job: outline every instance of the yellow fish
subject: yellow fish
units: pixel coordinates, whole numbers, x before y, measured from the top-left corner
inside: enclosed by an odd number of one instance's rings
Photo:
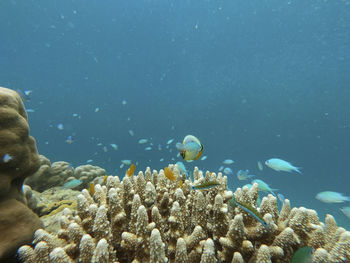
[[[164,173],[167,178],[172,181],[175,181],[176,177],[172,171],[167,167],[164,168]]]
[[[95,190],[95,185],[93,182],[89,184],[89,186],[88,190],[91,196],[94,196]]]
[[[199,140],[199,139],[192,135],[187,135],[184,139],[182,144],[177,142],[176,146],[179,151],[180,149],[180,154],[184,160],[188,161],[189,162],[194,160],[198,160],[201,157],[203,149],[203,146]]]
[[[136,168],[135,164],[131,164],[130,168],[128,169],[126,173],[129,177],[133,176],[136,169]]]

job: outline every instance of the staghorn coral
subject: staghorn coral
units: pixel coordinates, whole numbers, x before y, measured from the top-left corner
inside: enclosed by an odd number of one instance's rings
[[[276,198],[271,195],[263,198],[261,205],[257,207],[257,187],[255,183],[252,188],[238,188],[234,193],[236,200],[247,203],[256,208],[267,223],[267,228],[238,207],[230,208],[230,199],[234,194],[226,189],[227,179],[220,174],[209,173],[203,174],[197,167],[193,172],[198,183],[214,177],[222,186],[202,191],[190,190],[190,182],[186,180],[182,186],[165,178],[163,170],[151,172],[150,167],[144,172],[139,172],[136,176],[124,177],[121,182],[118,177],[108,176],[106,186],[96,185],[95,195],[91,197],[87,190],[83,190],[77,199],[78,204],[76,212],[65,209],[60,220],[61,228],[57,235],[49,234],[43,230],[37,230],[33,248],[26,246],[20,248],[18,252],[24,263],[46,262],[55,255],[57,262],[131,262],[135,263],[148,262],[199,262],[203,263],[216,262],[270,262],[287,263],[298,248],[305,246],[313,246],[316,250],[313,256],[313,262],[350,262],[350,233],[337,226],[332,216],[327,215],[325,224],[320,221],[315,211],[301,207],[291,209],[290,203],[287,199],[279,213]],[[176,174],[177,166],[169,165],[170,169]]]

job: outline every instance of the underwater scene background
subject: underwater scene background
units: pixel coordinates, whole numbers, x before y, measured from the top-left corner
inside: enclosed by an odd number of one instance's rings
[[[24,102],[28,111],[31,133],[36,139],[39,152],[54,161],[65,160],[76,166],[89,162],[102,167],[110,174],[124,176],[127,167],[120,168],[121,160],[128,159],[137,164],[137,170],[145,170],[147,166],[159,170],[171,163],[182,161],[175,146],[188,134],[196,135],[204,146],[203,156],[208,158],[185,164],[188,171],[197,166],[202,170],[217,172],[224,159],[232,159],[236,162],[230,166],[235,173],[228,178],[231,188],[241,187],[250,181],[239,181],[235,175],[238,170],[247,169],[291,200],[292,206],[303,206],[317,210],[321,219],[328,213],[334,215],[339,225],[350,230],[350,220],[339,209],[350,204],[324,204],[314,198],[318,192],[329,190],[350,195],[349,162],[350,136],[350,1],[149,1],[46,1],[11,1],[0,1],[0,26],[1,30],[0,53],[0,86],[22,91],[30,89],[30,100]],[[256,163],[274,157],[284,159],[301,168],[302,174],[277,172],[267,167],[260,171]],[[138,139],[147,138],[147,144],[139,144]],[[118,150],[113,149],[110,144],[117,144]],[[175,140],[167,146],[169,139]]]

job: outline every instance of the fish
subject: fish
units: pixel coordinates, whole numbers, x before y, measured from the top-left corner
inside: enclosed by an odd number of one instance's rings
[[[203,156],[203,158],[202,156],[200,160],[203,161],[207,159],[207,156]]]
[[[66,140],[66,143],[70,144],[74,142],[73,141],[72,136],[68,136]]]
[[[315,198],[322,202],[327,203],[341,203],[345,201],[350,201],[350,197],[345,196],[341,193],[330,191],[323,191],[325,192],[321,192],[316,195]]]
[[[252,185],[253,184],[247,183],[249,184],[246,184],[242,187],[247,186],[248,189],[251,189]]]
[[[216,180],[211,180],[213,181],[207,181],[202,183],[198,185],[192,185],[191,188],[193,190],[203,190],[212,188],[217,186],[221,184]]]
[[[16,90],[19,95],[20,95],[21,99],[25,102],[30,101],[31,97],[30,99],[30,94],[33,92],[30,90],[24,90],[24,91],[17,89],[19,90]]]
[[[36,111],[33,109],[28,109],[30,108],[26,109],[26,112],[29,113],[34,113]]]
[[[223,164],[228,165],[235,163],[234,162],[234,161],[230,159],[227,159],[223,161]]]
[[[299,248],[295,253],[294,253],[292,258],[290,262],[293,263],[311,263],[312,261],[312,255],[314,251],[315,250],[311,247],[307,246]]]
[[[165,177],[169,179],[171,181],[175,181],[176,177],[172,171],[167,167],[164,168],[164,173]]]
[[[275,191],[278,191],[278,189],[274,189],[270,188],[270,186],[266,183],[263,181],[259,179],[256,179],[252,181],[252,184],[256,183],[258,184],[258,188],[259,190],[264,192],[268,192],[275,196],[277,195],[273,192]]]
[[[218,170],[219,171],[221,172],[222,170],[223,172],[224,166],[220,166]]]
[[[342,208],[339,209],[343,212],[343,214],[349,218],[350,220],[350,207],[344,207]]]
[[[140,144],[144,144],[148,142],[148,139],[139,139],[138,142]]]
[[[125,165],[131,165],[131,160],[121,160],[121,162]]]
[[[122,105],[126,105],[127,103],[127,102],[124,98],[122,101]]]
[[[263,166],[261,162],[259,160],[257,163],[259,171],[263,171]]]
[[[249,174],[249,170],[239,170],[237,173],[237,178],[240,180],[247,180],[255,176],[256,175],[251,175]]]
[[[106,146],[104,146],[103,149],[104,152],[108,152],[108,150]]]
[[[159,160],[160,162],[164,161],[164,158],[162,158]]]
[[[97,109],[96,107],[94,111],[97,112],[95,113],[99,112],[100,109],[97,107]]]
[[[67,182],[61,187],[65,188],[72,189],[77,187],[83,183],[83,181],[78,179],[74,179],[72,180]]]
[[[180,154],[184,160],[189,162],[194,160],[198,160],[201,157],[203,149],[203,146],[199,140],[199,139],[192,135],[186,135],[184,139],[182,144],[177,142],[176,147],[179,151],[180,149]]]
[[[166,144],[168,144],[168,145],[172,143],[174,140],[175,139],[169,139]]]
[[[107,181],[108,175],[105,175],[103,179],[103,183],[106,183]]]
[[[234,174],[231,168],[227,167],[225,169],[224,167],[223,173],[226,175],[233,175]]]
[[[278,195],[277,193],[277,196],[281,203],[284,204],[285,200],[285,198],[283,194],[279,193]]]
[[[158,144],[158,150],[161,151],[162,149],[162,145],[160,144]]]
[[[63,130],[64,128],[63,124],[61,123],[59,124],[57,124],[57,128],[60,130]]]
[[[130,130],[128,131],[130,136],[134,136],[134,131],[132,130]]]
[[[182,162],[178,162],[176,163],[180,174],[182,175],[185,174],[188,179],[188,173],[185,166]]]
[[[86,163],[90,163],[94,161],[91,159],[90,159],[86,161]]]
[[[270,159],[265,161],[265,165],[274,170],[279,171],[283,171],[290,172],[294,171],[300,174],[301,174],[300,168],[298,167],[293,166],[292,164],[288,162],[278,158],[272,158]]]
[[[118,150],[118,145],[117,145],[113,143],[109,145],[115,150]]]
[[[238,202],[235,198],[234,196],[233,196],[230,201],[231,206],[235,207],[236,206],[237,206],[249,214],[262,224],[265,228],[266,227],[268,226],[267,222],[263,219],[262,215],[253,207],[249,204],[244,202]]]
[[[88,190],[91,196],[94,196],[95,190],[95,185],[92,181],[89,185],[89,186]]]
[[[149,146],[144,148],[146,149],[144,150],[148,151],[152,150],[152,147]]]
[[[133,176],[136,169],[136,168],[135,164],[131,164],[131,165],[127,171],[126,173],[129,177]]]
[[[13,161],[13,157],[10,155],[6,153],[6,155],[5,153],[2,159],[2,162],[5,163],[7,163],[11,161],[12,159]]]

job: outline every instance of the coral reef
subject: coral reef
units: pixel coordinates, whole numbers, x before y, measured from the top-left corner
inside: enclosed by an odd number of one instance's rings
[[[46,190],[52,187],[59,186],[63,185],[69,178],[74,176],[74,168],[70,166],[69,162],[64,162],[62,161],[51,163],[49,159],[42,155],[40,155],[40,167],[36,173],[29,177],[25,180],[25,184],[29,185],[32,189],[41,192]]]
[[[103,177],[107,175],[105,170],[97,166],[87,165],[83,165],[79,166],[74,169],[68,162],[61,161],[55,162],[51,164],[50,160],[44,156],[40,154],[40,167],[38,171],[29,177],[25,180],[25,184],[29,185],[32,189],[37,191],[42,192],[53,187],[62,186],[66,183],[77,178],[83,182],[75,189],[81,190],[87,187],[91,181],[103,182]]]
[[[34,231],[42,226],[39,219],[28,207],[22,204],[26,202],[22,192],[22,187],[24,179],[34,173],[39,167],[39,159],[35,141],[33,137],[29,136],[29,129],[27,115],[22,101],[19,95],[14,91],[0,87],[0,222],[0,231],[1,235],[0,242],[0,262],[3,262],[16,253],[17,248],[21,245],[26,244],[31,242]]]
[[[146,262],[199,262],[203,263],[220,262],[289,262],[294,252],[300,247],[311,246],[316,249],[312,262],[350,262],[350,233],[337,225],[332,216],[328,214],[323,224],[314,210],[303,208],[291,208],[289,200],[285,200],[282,210],[278,211],[276,198],[271,195],[264,197],[259,208],[257,207],[258,187],[255,183],[251,189],[245,187],[236,189],[235,193],[227,190],[227,178],[222,175],[208,172],[204,175],[196,167],[194,171],[195,184],[214,179],[221,183],[217,187],[205,190],[191,190],[191,183],[187,180],[180,186],[177,180],[171,181],[166,178],[163,170],[151,172],[150,168],[131,177],[125,176],[121,182],[118,176],[108,176],[106,186],[96,185],[93,197],[85,188],[77,198],[77,210],[64,209],[60,221],[61,228],[57,234],[51,234],[44,230],[36,230],[33,246],[22,246],[17,253],[24,263],[47,262],[53,259],[57,262],[131,262],[135,263]],[[230,201],[234,195],[237,201],[251,205],[259,211],[267,225],[263,225],[240,207],[230,207]],[[169,165],[169,169],[180,179],[176,165]]]

